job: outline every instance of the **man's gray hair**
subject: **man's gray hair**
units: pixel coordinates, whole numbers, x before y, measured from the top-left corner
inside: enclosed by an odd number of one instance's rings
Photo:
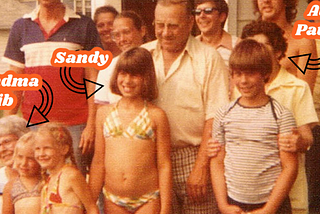
[[[158,4],[161,5],[165,6],[174,5],[183,5],[186,9],[187,15],[190,16],[188,15],[192,16],[192,11],[194,6],[193,5],[190,0],[158,0],[157,2],[157,6]]]

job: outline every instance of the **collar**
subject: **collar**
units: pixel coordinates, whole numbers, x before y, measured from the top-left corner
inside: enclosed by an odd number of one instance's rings
[[[229,50],[232,50],[234,45],[233,44],[233,39],[231,35],[225,31],[223,30],[222,38],[221,38],[220,42],[217,46],[216,49],[220,48],[218,47],[223,47]],[[198,35],[196,38],[200,40],[201,42],[203,41],[202,36],[203,35]]]
[[[81,16],[77,14],[67,6],[65,5],[64,4],[65,8],[65,14],[63,18],[65,22],[68,22],[70,18],[81,18]],[[23,17],[24,19],[31,18],[32,21],[36,20],[38,17],[39,12],[40,10],[40,6],[38,5],[32,12],[24,15]]]
[[[292,74],[288,72],[285,68],[281,67],[279,72],[275,79],[271,82],[268,88],[268,91],[273,90],[271,89],[277,88],[281,86],[297,86],[297,81],[295,80],[299,79]]]
[[[233,48],[232,36],[230,34],[223,30],[223,34],[219,45],[218,44],[217,48],[222,47],[224,47],[229,50],[232,50]]]
[[[195,42],[192,40],[196,40],[193,36],[189,35],[187,42],[184,49],[183,50],[180,54],[181,55],[185,53],[190,54],[188,55],[192,58],[194,57],[193,54],[195,53],[196,47],[194,46]],[[148,50],[155,56],[153,57],[157,57],[162,53],[160,44],[158,40],[156,40],[152,42],[156,43]]]

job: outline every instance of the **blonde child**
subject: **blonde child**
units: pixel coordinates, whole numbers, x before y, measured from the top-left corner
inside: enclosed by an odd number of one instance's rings
[[[93,214],[98,214],[98,209],[93,200],[91,194],[91,192],[84,178],[80,172],[75,166],[75,164],[72,147],[72,139],[70,133],[65,126],[55,123],[48,123],[38,128],[36,133],[35,148],[35,158],[41,166],[43,170],[46,170],[49,175],[46,183],[42,190],[41,197],[41,213],[64,214],[62,213],[71,214],[80,214],[84,213]],[[67,164],[67,159],[71,160],[72,164]]]
[[[105,213],[115,214],[146,213],[150,214],[159,213],[165,214],[170,212],[171,206],[171,191],[172,187],[171,180],[170,142],[169,127],[168,121],[165,112],[149,102],[157,97],[157,91],[154,67],[151,55],[145,48],[136,47],[128,50],[121,55],[118,61],[110,82],[110,87],[112,92],[123,97],[115,104],[103,106],[97,111],[95,150],[94,156],[90,171],[90,178],[89,183],[96,200],[102,188],[105,198]]]
[[[14,167],[17,171],[19,175],[16,179],[9,181],[5,187],[4,191],[3,202],[3,207],[2,214],[35,214],[40,213],[40,204],[41,182],[41,170],[40,166],[37,162],[34,157],[34,132],[29,132],[21,137],[18,141],[15,148],[14,153]]]

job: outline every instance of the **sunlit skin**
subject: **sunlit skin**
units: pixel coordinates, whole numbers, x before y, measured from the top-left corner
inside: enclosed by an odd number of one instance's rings
[[[221,23],[219,19],[219,11],[215,10],[213,10],[211,14],[206,14],[202,11],[200,15],[196,15],[195,18],[197,24],[201,33],[212,33],[218,29],[219,28],[221,28]],[[212,2],[206,2],[202,4],[199,4],[196,8],[202,10],[206,8],[216,8],[215,4]]]
[[[184,49],[190,33],[191,29],[193,25],[193,16],[188,16],[183,6],[179,5],[164,6],[158,3],[155,10],[155,33],[158,40],[161,46],[162,50],[171,53],[180,53]]]
[[[264,20],[268,21],[273,22],[277,21],[278,17],[285,13],[285,6],[283,0],[257,0],[258,6],[258,8]]]
[[[113,13],[105,12],[107,13],[101,13],[97,16],[97,20],[96,25],[98,31],[102,44],[114,43],[111,37],[111,32],[113,29],[113,24],[115,17]]]
[[[60,147],[49,134],[46,134],[42,135],[38,135],[35,144],[35,158],[42,168],[48,170],[51,174],[56,172],[60,170],[65,163],[65,147],[64,149],[62,145]]]
[[[143,41],[143,37],[144,37],[146,33],[146,29],[143,27],[142,29],[138,29],[135,27],[133,21],[129,18],[125,18],[121,17],[115,19],[113,27],[113,31],[112,33],[114,36],[114,40],[119,48],[122,50],[120,51],[125,51],[131,48],[132,47],[136,47],[142,45]]]
[[[128,98],[134,99],[139,97],[140,99],[144,80],[142,76],[138,75],[133,75],[129,73],[123,72],[120,71],[118,75],[117,81],[118,87],[123,97]]]
[[[200,15],[195,15],[195,19],[198,27],[201,32],[201,41],[205,43],[213,46],[216,47],[219,45],[222,38],[223,33],[223,29],[221,25],[226,19],[227,18],[225,13],[221,13],[217,10],[213,10],[211,14],[206,14],[202,11]],[[216,5],[212,2],[204,2],[206,3],[199,4],[196,8],[202,10],[206,8],[216,8]]]
[[[235,85],[241,94],[241,99],[240,97],[239,103],[245,106],[253,107],[260,106],[267,103],[269,99],[265,92],[265,87],[264,89],[266,78],[268,78],[264,76],[259,72],[253,72],[237,71],[233,71],[232,74],[232,78],[234,82]]]
[[[21,214],[19,213],[27,214],[40,213],[40,209],[41,205],[40,198],[41,187],[40,183],[41,177],[41,167],[37,162],[34,157],[33,142],[24,142],[18,144],[15,149],[14,160],[14,167],[17,171],[19,175],[19,179],[25,189],[31,192],[35,190],[38,191],[38,196],[33,195],[32,197],[28,196],[23,197],[13,203],[12,198],[12,193],[16,179],[11,179],[6,185],[3,194],[3,214],[14,214],[12,213]]]
[[[281,59],[280,64],[289,72],[301,79],[305,81],[309,84],[311,91],[313,91],[316,79],[317,74],[314,70],[307,69],[305,74],[299,71],[295,65],[287,58],[291,56],[296,56],[308,53],[311,53],[312,58],[317,58],[316,45],[314,40],[304,38],[299,40],[295,39],[291,36],[292,28],[293,28],[292,23],[288,22],[286,17],[286,13],[284,0],[256,0],[257,2],[259,11],[261,15],[262,20],[271,22],[275,23],[285,31],[284,37],[287,39],[288,44],[288,48],[286,52],[286,57]],[[298,58],[292,58],[299,67],[304,68],[307,62],[307,58]],[[308,66],[312,68],[315,66]]]
[[[42,169],[46,169],[50,176],[50,179],[45,188],[47,192],[55,192],[56,183],[57,179],[60,179],[59,186],[59,194],[64,204],[70,204],[67,206],[59,206],[59,203],[53,205],[50,209],[50,213],[57,213],[80,214],[84,213],[84,209],[80,208],[83,205],[88,214],[98,214],[98,209],[91,195],[91,193],[85,179],[78,169],[73,166],[66,163],[67,155],[69,151],[69,146],[60,142],[55,140],[49,133],[41,133],[37,134],[35,144],[35,158],[40,165]],[[46,198],[42,197],[42,203],[45,203]],[[42,207],[42,212],[44,212],[44,207]]]
[[[12,167],[13,163],[13,158],[14,150],[18,137],[12,134],[8,134],[10,135],[6,135],[0,136],[0,159],[1,161],[5,166]]]
[[[292,135],[280,135],[279,139],[278,139],[280,150],[289,152],[304,151],[313,141],[310,124],[305,124],[293,130]],[[273,70],[270,76],[268,81],[265,85],[266,90],[267,90],[272,81],[276,78],[280,70],[280,66],[278,60],[278,59],[281,54],[280,52],[276,53],[271,45],[269,40],[267,36],[263,34],[257,34],[246,39],[252,39],[256,41],[265,45],[270,51],[274,53],[273,64]],[[208,153],[209,157],[215,157],[220,150],[221,146],[218,142],[216,142],[212,139],[208,144]],[[290,145],[288,148],[288,143]],[[278,101],[281,102],[281,100]]]
[[[15,159],[15,167],[18,172],[20,176],[27,177],[40,177],[41,168],[37,161],[36,161],[34,157],[34,153],[33,148],[29,145],[22,145],[18,147],[20,148],[15,149],[17,150],[17,152],[14,159]]]

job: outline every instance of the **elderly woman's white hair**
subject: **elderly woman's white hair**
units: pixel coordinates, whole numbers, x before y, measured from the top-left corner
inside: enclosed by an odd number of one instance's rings
[[[24,119],[16,115],[9,115],[11,116],[6,116],[1,118],[0,121],[0,136],[8,135],[12,135],[11,134],[16,136],[19,138],[24,134],[28,132],[29,132],[29,128],[25,127],[27,126],[27,121]]]

